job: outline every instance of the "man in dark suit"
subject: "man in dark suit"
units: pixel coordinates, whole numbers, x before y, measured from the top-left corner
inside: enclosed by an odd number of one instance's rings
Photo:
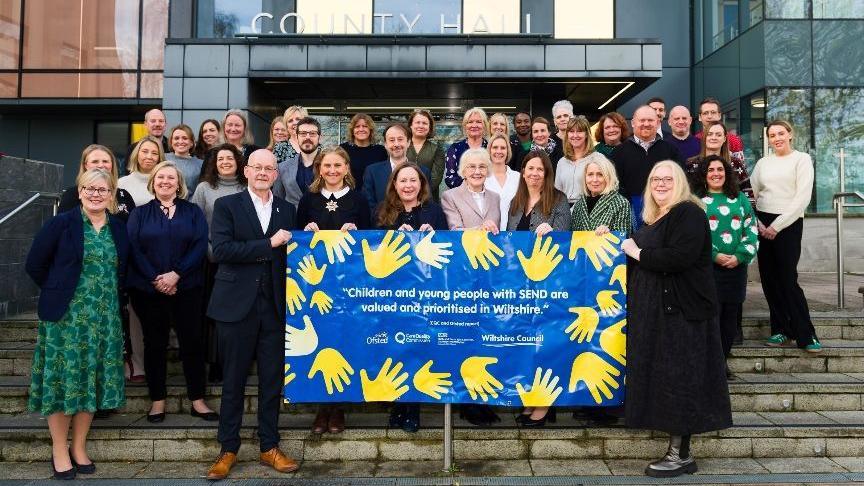
[[[363,191],[369,204],[371,214],[376,214],[378,204],[384,200],[387,189],[387,183],[393,169],[398,165],[408,161],[407,154],[408,143],[412,139],[409,130],[403,123],[394,122],[389,124],[384,131],[384,145],[388,155],[388,160],[374,163],[367,166],[363,178]],[[431,180],[431,173],[427,167],[420,167],[427,180]]]
[[[207,479],[216,480],[226,478],[235,461],[240,444],[240,429],[244,406],[244,391],[251,362],[257,359],[258,383],[258,432],[262,462],[281,472],[291,472],[298,468],[297,463],[284,455],[279,448],[278,418],[281,400],[284,355],[286,245],[292,236],[289,230],[295,227],[295,209],[293,205],[273,195],[270,189],[277,177],[277,162],[271,151],[260,149],[250,155],[244,173],[248,180],[248,190],[218,199],[215,204],[211,228],[212,254],[219,265],[207,315],[216,321],[224,375],[218,439],[221,445],[221,454],[208,472]]]

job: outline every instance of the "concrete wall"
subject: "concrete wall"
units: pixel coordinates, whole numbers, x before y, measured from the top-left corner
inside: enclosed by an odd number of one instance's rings
[[[38,289],[24,271],[24,263],[34,235],[53,214],[53,204],[51,200],[40,199],[5,223],[0,228],[0,318],[13,316],[19,313],[32,311],[36,308]],[[56,164],[10,157],[0,157],[0,216],[5,215],[36,192],[60,193],[63,168]]]

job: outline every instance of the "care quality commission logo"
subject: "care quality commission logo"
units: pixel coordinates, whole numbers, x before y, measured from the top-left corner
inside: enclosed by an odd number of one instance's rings
[[[431,342],[431,335],[427,334],[419,333],[405,333],[400,331],[393,335],[394,341],[400,344],[427,344]]]

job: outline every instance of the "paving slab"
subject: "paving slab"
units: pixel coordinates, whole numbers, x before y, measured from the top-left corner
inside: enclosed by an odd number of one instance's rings
[[[611,473],[603,460],[595,459],[574,459],[560,460],[534,459],[529,462],[534,476],[583,476],[610,475]]]
[[[731,474],[735,475],[744,474],[764,474],[769,471],[760,464],[756,460],[748,458],[696,458],[696,459],[698,467],[698,474]]]
[[[294,473],[294,477],[299,478],[314,478],[335,477],[339,478],[350,477],[356,478],[367,477],[373,477],[376,466],[375,461],[303,461],[299,470]]]
[[[205,462],[150,462],[141,470],[135,476],[136,479],[165,479],[188,478],[202,478],[206,477],[206,472],[213,463]]]
[[[614,460],[606,460],[605,462],[611,473],[616,476],[644,476],[644,469],[650,461],[638,459],[616,459]]]
[[[850,472],[857,473],[864,473],[864,457],[832,457],[831,460],[838,464]]]
[[[385,461],[377,464],[375,472],[375,477],[438,477],[449,476],[451,472],[443,470],[443,461]]]
[[[504,476],[509,477],[517,477],[532,476],[532,472],[529,460],[466,460],[456,462],[457,469],[453,476],[477,477],[490,476],[500,477]]]
[[[824,411],[818,413],[840,424],[851,425],[859,425],[864,424],[864,411]]]
[[[833,420],[816,412],[759,412],[759,414],[771,422],[777,425],[827,425],[836,423]]]
[[[839,472],[846,472],[845,468],[828,458],[820,457],[797,457],[793,458],[760,458],[755,460],[771,473],[816,473]]]

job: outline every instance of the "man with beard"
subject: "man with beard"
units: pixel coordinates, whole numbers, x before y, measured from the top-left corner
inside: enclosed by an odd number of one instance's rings
[[[389,177],[393,169],[398,165],[408,161],[407,150],[411,137],[409,130],[403,123],[394,122],[387,125],[384,131],[384,147],[388,154],[388,160],[377,162],[368,166],[364,174],[362,189],[366,196],[372,215],[376,214],[377,206],[385,197]],[[431,175],[427,167],[420,167],[427,180],[431,180]]]
[[[513,121],[515,132],[510,138],[512,156],[508,164],[512,169],[518,172],[521,171],[522,160],[530,149],[532,141],[531,132],[531,117],[529,113],[525,112],[519,112],[515,114]]]
[[[279,174],[273,189],[274,194],[283,198],[296,207],[301,196],[306,193],[314,178],[312,165],[320,149],[320,139],[321,131],[320,124],[315,118],[305,117],[298,121],[296,131],[300,151],[294,156],[288,158],[279,165]]]

